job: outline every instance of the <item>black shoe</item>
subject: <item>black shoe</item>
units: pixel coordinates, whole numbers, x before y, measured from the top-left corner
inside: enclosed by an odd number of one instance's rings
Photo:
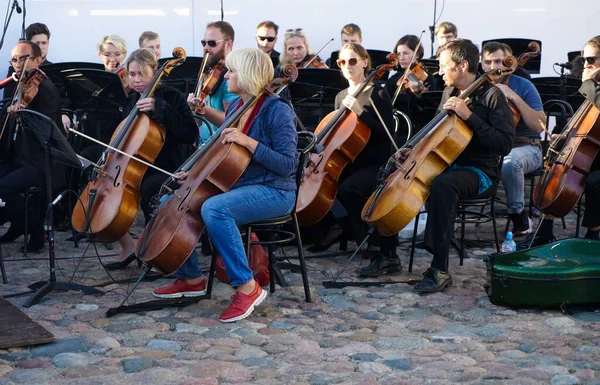
[[[533,239],[533,234],[529,234],[525,239],[521,241],[516,243],[516,250],[525,250],[530,248],[539,246],[554,242],[556,239],[553,235],[547,236],[549,235],[539,234]]]
[[[452,284],[452,278],[449,272],[445,272],[445,273],[433,268],[429,268],[424,274],[424,278],[414,287],[414,291],[418,293],[430,293],[442,291],[443,289]]]
[[[590,230],[588,229],[586,233],[584,238],[586,239],[593,240],[600,240],[600,231],[596,230],[597,231]]]
[[[4,244],[13,242],[16,239],[20,237],[24,233],[22,229],[17,229],[17,227],[11,224],[9,228],[6,233],[1,236],[0,237],[0,243]]]
[[[312,245],[307,248],[307,251],[312,252],[321,252],[326,250],[330,248],[335,243],[339,242],[339,250],[343,251],[347,250],[347,236],[342,227],[338,223],[329,229],[323,239],[319,243]]]
[[[132,253],[124,260],[119,262],[115,262],[104,264],[104,268],[108,270],[114,270],[123,269],[130,265],[129,264],[135,260],[137,260],[137,263],[138,267],[141,267],[141,260],[138,260],[136,254]]]
[[[366,266],[358,268],[354,271],[360,276],[365,277],[377,277],[381,275],[399,272],[402,271],[402,266],[399,258],[395,254],[393,260],[383,253],[379,253],[372,258],[370,264]]]
[[[31,233],[27,244],[27,253],[38,253],[42,251],[44,247],[45,240],[45,236],[43,231],[40,230],[35,232]],[[24,248],[22,245],[19,250],[24,253]]]

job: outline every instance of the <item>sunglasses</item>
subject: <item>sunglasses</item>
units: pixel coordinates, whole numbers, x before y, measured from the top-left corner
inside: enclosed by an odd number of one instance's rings
[[[590,65],[594,64],[600,57],[600,56],[588,56],[590,57],[585,57],[583,58],[584,62]]]
[[[300,32],[304,30],[301,28],[296,28],[294,29],[287,29],[286,32]]]
[[[277,37],[265,36],[258,36],[257,34],[257,38],[262,41],[267,40],[269,42],[274,42],[276,38]]]
[[[219,40],[207,40],[209,41],[201,40],[201,43],[204,48],[207,45],[212,48],[216,47],[217,43],[222,42],[229,39],[221,39]]]
[[[347,62],[349,66],[354,66],[358,63],[358,59],[356,58],[351,58],[347,61],[343,59],[337,59],[336,62],[339,68],[340,67],[345,66]]]

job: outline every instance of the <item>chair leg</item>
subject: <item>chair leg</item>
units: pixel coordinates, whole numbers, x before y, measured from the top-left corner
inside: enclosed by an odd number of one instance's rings
[[[530,218],[532,217],[533,201],[534,187],[535,181],[535,177],[532,177],[530,180],[530,189],[528,207],[528,217]]]
[[[209,298],[212,298],[212,291],[216,268],[217,252],[216,248],[211,248],[213,249],[209,271],[208,277],[207,288],[206,293]]]
[[[493,228],[494,233],[494,237],[496,248],[498,253],[500,252],[498,236],[497,232],[497,228],[495,212],[495,201],[496,200],[492,199],[490,204],[491,206],[491,212]]]
[[[419,221],[420,217],[420,210],[416,215],[415,219],[415,223],[413,231],[410,254],[409,259],[409,263],[408,272],[412,272],[412,268],[413,264],[414,256],[418,226]]]
[[[0,271],[2,276],[3,284],[7,284],[7,278],[4,263],[1,245],[0,246]]]
[[[460,246],[459,253],[459,262],[460,266],[463,266],[464,252],[464,244],[465,230],[465,226],[466,214],[464,206],[461,215],[461,221],[462,219],[461,228]]]
[[[507,219],[504,231],[504,235],[505,234],[509,231],[510,221],[510,216],[508,216]],[[494,216],[495,218],[495,215]]]
[[[269,270],[270,277],[269,282],[270,292],[273,293],[275,292],[275,283],[277,275],[276,274],[276,261],[274,255],[273,247],[270,243],[267,247]],[[283,286],[282,282],[280,282],[280,285]]]
[[[578,201],[577,208],[576,226],[576,230],[575,237],[578,238],[580,233],[581,221],[581,204],[582,206],[581,200],[582,198],[580,197]],[[564,217],[562,218],[563,224],[563,226],[566,230],[566,227]]]
[[[302,244],[299,227],[297,219],[296,213],[293,213],[292,218],[295,233],[298,252],[298,257],[301,269],[302,276],[306,302],[310,303],[312,301],[308,279],[306,263],[304,257]]]
[[[24,258],[27,258],[27,254],[28,234],[28,205],[28,201],[30,197],[30,193],[26,193],[25,196],[25,207],[24,228],[24,244],[23,248],[24,252]]]

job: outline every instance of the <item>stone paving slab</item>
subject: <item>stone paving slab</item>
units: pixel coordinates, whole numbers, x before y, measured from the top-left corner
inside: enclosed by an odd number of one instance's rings
[[[325,289],[320,282],[330,279],[346,260],[346,256],[330,259],[309,259],[308,264],[314,303],[305,303],[300,274],[285,272],[291,287],[278,288],[248,319],[232,324],[218,323],[218,316],[225,308],[233,291],[228,285],[216,282],[213,298],[186,307],[104,317],[106,310],[119,304],[131,284],[107,284],[105,296],[88,296],[75,292],[54,292],[45,297],[40,304],[27,309],[21,308],[28,296],[13,297],[9,300],[56,336],[58,343],[34,347],[0,350],[0,385],[27,384],[71,385],[122,384],[164,385],[269,384],[315,385],[342,384],[550,384],[555,385],[600,384],[600,313],[590,312],[567,316],[557,311],[517,310],[492,305],[484,292],[485,268],[482,258],[493,251],[489,242],[487,247],[469,248],[472,257],[459,266],[456,254],[450,258],[454,284],[444,292],[423,296],[414,294],[409,283],[388,284],[378,287],[352,287]],[[32,258],[46,258],[46,254],[29,254],[30,259],[19,261],[20,240],[3,247],[10,284],[0,286],[1,295],[25,292],[29,283],[47,278],[47,262]],[[61,280],[69,280],[87,243],[76,249],[66,241],[69,233],[57,233],[57,257],[64,258],[58,261],[57,277]],[[94,256],[84,259],[73,278],[75,282],[94,285],[111,281]],[[418,250],[413,271],[383,277],[389,281],[417,282],[431,259],[423,250]],[[131,299],[131,304],[150,300],[152,289],[170,280],[164,279],[154,282],[143,282]],[[492,239],[490,226],[484,225],[475,230],[467,227],[467,237],[484,240]],[[115,279],[135,278],[141,272],[137,267],[113,273]],[[354,267],[369,262],[359,257],[351,263],[343,281],[355,280]],[[556,226],[557,235],[564,237],[574,232],[574,214],[567,218],[567,231]],[[406,242],[398,248],[403,264],[408,265],[408,250]],[[102,255],[116,252],[118,247],[111,251],[99,244],[97,248]],[[284,252],[293,256],[293,248],[285,248]],[[499,229],[503,228],[504,220],[499,220]]]

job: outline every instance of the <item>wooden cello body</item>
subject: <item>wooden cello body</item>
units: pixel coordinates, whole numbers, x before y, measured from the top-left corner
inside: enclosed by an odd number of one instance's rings
[[[148,166],[130,157],[107,148],[99,162],[100,166],[95,172],[95,179],[88,184],[80,196],[81,204],[75,205],[72,216],[72,224],[76,231],[92,234],[97,242],[114,242],[124,236],[131,226],[136,217],[141,197],[140,189],[141,183]],[[153,121],[145,114],[140,112],[136,106],[129,114],[125,120],[120,123],[111,139],[110,146],[141,160],[152,164],[162,149],[165,137],[165,129]],[[146,90],[140,98],[146,98],[152,94],[162,76],[169,74],[171,70],[185,61],[185,51],[181,48],[176,48],[173,52],[174,59],[167,62],[159,69]]]
[[[326,115],[315,131],[318,143],[316,147],[323,149],[317,153],[311,153],[305,169],[305,176],[299,188],[296,210],[300,226],[308,226],[316,224],[329,212],[335,200],[338,189],[338,180],[346,165],[354,160],[367,144],[371,134],[370,129],[358,119],[357,115],[345,107],[343,107]],[[389,64],[381,65],[368,76],[365,81],[353,96],[357,97],[370,83],[375,78],[379,78],[388,70],[397,64],[397,57],[391,53],[388,57]]]
[[[282,79],[275,79],[260,96],[250,99],[237,111],[228,118],[217,132],[180,167],[179,171],[189,172],[188,176],[178,189],[158,209],[146,226],[138,241],[137,254],[146,262],[163,273],[170,274],[183,264],[195,248],[198,240],[204,228],[204,223],[201,217],[201,207],[207,199],[229,190],[241,176],[250,162],[252,155],[246,148],[234,143],[222,144],[220,134],[223,129],[234,126],[243,113],[253,106],[259,97],[265,97],[288,82]],[[286,74],[293,80],[298,75],[295,67],[289,66]]]
[[[472,137],[472,132],[462,120],[448,110],[443,110],[402,148],[412,148],[406,160],[402,164],[396,165],[397,169],[388,176],[385,181],[371,196],[363,208],[361,218],[383,236],[389,236],[395,234],[408,225],[413,218],[418,214],[430,193],[431,184],[436,177],[449,167],[468,145]],[[480,77],[466,90],[460,95],[460,99],[466,99],[481,86],[490,81],[490,76],[500,75],[503,71],[498,69],[490,71]],[[391,158],[387,165],[388,169],[392,168],[395,161]]]
[[[595,158],[600,150],[600,111],[591,102],[586,100],[571,119],[563,131],[566,139],[559,138],[553,142],[547,153],[545,170],[538,183],[534,192],[534,202],[540,211],[546,214],[550,214],[556,217],[563,217],[568,214],[577,203],[584,190],[585,182]]]

